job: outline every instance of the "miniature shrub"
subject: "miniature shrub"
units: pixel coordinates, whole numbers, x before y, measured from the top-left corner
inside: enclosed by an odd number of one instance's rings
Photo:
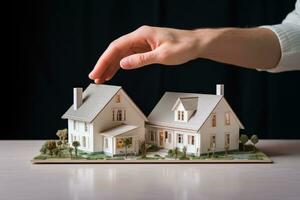
[[[147,148],[149,152],[152,152],[160,150],[159,149],[159,147],[155,144],[150,144],[148,148]]]
[[[48,157],[45,155],[39,155],[35,157],[34,156],[34,160],[46,160]]]
[[[172,149],[169,149],[168,152],[168,156],[172,157],[174,154]]]
[[[190,160],[189,157],[185,157],[183,156],[178,159],[180,160]]]

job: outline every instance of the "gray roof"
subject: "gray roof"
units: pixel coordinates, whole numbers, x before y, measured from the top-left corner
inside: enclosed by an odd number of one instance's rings
[[[120,86],[102,85],[90,84],[83,93],[83,102],[81,106],[76,110],[74,110],[73,105],[72,105],[62,117],[64,119],[70,119],[87,122],[92,122],[96,116],[97,116],[113,97],[121,88]]]
[[[187,129],[195,131],[198,131],[207,119],[218,103],[222,100],[223,96],[219,95],[204,94],[184,93],[166,92],[155,107],[148,117],[148,124],[153,125],[160,126],[177,128],[182,129]],[[193,116],[186,122],[180,122],[174,121],[174,113],[172,110],[176,102],[181,98],[185,98],[186,97],[198,97],[197,109]],[[234,115],[240,125],[241,129],[243,126],[233,112]],[[194,103],[191,105],[195,105]],[[225,98],[224,99],[226,102]]]
[[[198,97],[179,97],[175,104],[174,105],[172,109],[172,111],[174,111],[180,102],[181,102],[185,110],[189,111],[193,111],[197,109],[198,103]]]
[[[109,137],[114,137],[128,132],[137,128],[138,128],[138,126],[122,124],[118,126],[117,126],[105,131],[99,133],[102,135]]]

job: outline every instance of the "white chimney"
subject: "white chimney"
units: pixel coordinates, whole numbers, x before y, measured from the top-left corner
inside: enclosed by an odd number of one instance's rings
[[[81,88],[73,88],[73,104],[74,110],[77,110],[82,104],[82,93],[83,89]]]
[[[216,87],[216,95],[220,95],[224,96],[224,84],[217,84]]]

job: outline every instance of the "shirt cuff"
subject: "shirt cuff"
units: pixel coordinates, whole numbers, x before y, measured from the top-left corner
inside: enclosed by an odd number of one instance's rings
[[[264,70],[260,69],[257,70],[262,71],[275,72],[273,73],[279,72],[295,70],[299,70],[300,68],[300,26],[296,24],[288,23],[283,23],[285,24],[281,24],[270,26],[261,26],[261,28],[265,28],[270,30],[274,32],[277,36],[280,44],[281,52],[281,56],[280,60],[275,68],[268,69]]]

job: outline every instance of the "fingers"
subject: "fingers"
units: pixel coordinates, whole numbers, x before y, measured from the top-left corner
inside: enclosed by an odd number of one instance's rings
[[[115,73],[118,70],[119,66],[119,62],[123,55],[128,53],[128,48],[130,45],[131,40],[126,36],[122,36],[122,37],[116,40],[109,45],[109,46],[101,56],[98,60],[93,70],[89,73],[89,78],[93,80],[98,80],[95,82],[104,82],[106,79],[111,77],[104,77],[105,74],[107,70]],[[113,73],[109,73],[110,76]],[[114,68],[112,69],[109,68]]]
[[[159,62],[158,61],[157,59],[158,57],[158,52],[157,50],[153,50],[145,53],[139,53],[128,56],[124,58],[120,61],[120,66],[124,69],[133,69],[148,65]]]

